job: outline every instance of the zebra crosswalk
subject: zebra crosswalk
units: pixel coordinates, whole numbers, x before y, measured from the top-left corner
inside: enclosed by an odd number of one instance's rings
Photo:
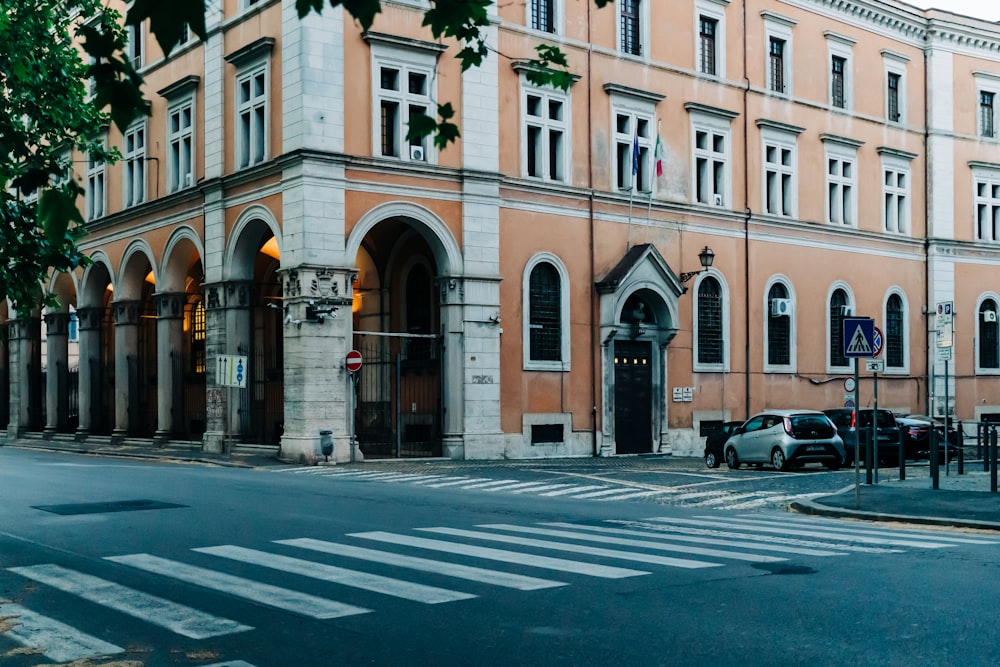
[[[371,530],[334,536],[302,536],[251,545],[222,544],[196,547],[169,557],[145,553],[111,555],[80,569],[57,563],[38,563],[6,567],[6,572],[25,581],[18,602],[0,600],[0,659],[22,646],[59,663],[117,657],[126,652],[127,636],[117,636],[114,622],[96,624],[103,629],[99,637],[73,626],[71,618],[54,618],[31,606],[38,584],[81,599],[91,615],[98,609],[125,614],[166,632],[198,641],[255,631],[241,616],[242,606],[229,604],[223,616],[160,596],[149,589],[173,591],[177,581],[253,604],[316,619],[376,614],[390,604],[455,605],[490,594],[494,587],[526,594],[599,580],[665,576],[676,570],[696,571],[738,566],[780,563],[794,559],[823,559],[855,554],[898,554],[910,551],[999,544],[1000,539],[964,534],[877,527],[815,517],[717,514],[685,517],[666,516],[584,522],[488,523],[460,526],[418,526],[402,531]],[[125,573],[148,575],[137,588],[118,582]],[[233,659],[210,667],[254,667],[251,663]]]
[[[705,484],[689,484],[675,487],[601,480],[598,484],[590,477],[586,477],[586,483],[556,482],[549,480],[528,481],[516,479],[499,479],[461,475],[427,474],[370,470],[339,469],[335,467],[311,466],[274,469],[277,473],[345,480],[406,484],[435,489],[470,490],[492,493],[520,494],[601,502],[622,501],[644,499],[667,505],[724,510],[761,510],[786,506],[794,500],[809,500],[830,492],[792,494],[782,491],[762,491],[744,492],[732,489],[716,488],[704,490],[704,486],[720,480],[711,480]]]

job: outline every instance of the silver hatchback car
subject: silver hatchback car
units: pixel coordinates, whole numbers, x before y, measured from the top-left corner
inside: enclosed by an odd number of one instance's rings
[[[725,459],[729,468],[738,469],[744,463],[762,464],[769,463],[776,469],[782,471],[808,463],[817,462],[832,470],[838,470],[845,458],[844,444],[831,420],[823,412],[807,410],[769,410],[755,415],[738,428],[727,441],[725,447]]]

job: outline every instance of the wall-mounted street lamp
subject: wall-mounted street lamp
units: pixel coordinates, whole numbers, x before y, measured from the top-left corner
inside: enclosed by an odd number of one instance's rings
[[[700,273],[704,272],[712,266],[714,259],[715,253],[706,245],[698,255],[702,270],[691,272],[682,272],[679,277],[681,284],[688,282],[692,278]]]

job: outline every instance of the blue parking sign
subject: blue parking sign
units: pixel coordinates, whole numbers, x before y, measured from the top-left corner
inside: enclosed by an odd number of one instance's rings
[[[874,320],[870,318],[844,318],[843,323],[843,355],[847,358],[872,358],[877,354],[878,350],[876,345]]]

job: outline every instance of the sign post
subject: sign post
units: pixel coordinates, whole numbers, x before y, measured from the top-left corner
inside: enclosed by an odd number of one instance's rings
[[[948,472],[948,427],[950,420],[949,389],[950,382],[949,373],[949,362],[952,358],[952,353],[954,342],[954,305],[952,301],[946,301],[937,303],[935,323],[937,358],[944,362],[944,447],[946,466]],[[930,465],[933,489],[939,489],[939,474],[938,445],[933,427],[931,433],[931,458]],[[930,415],[933,419],[933,408]]]
[[[859,460],[860,448],[858,434],[858,407],[860,400],[858,384],[859,376],[859,358],[873,358],[876,354],[876,329],[873,318],[861,318],[847,317],[842,320],[842,331],[843,353],[844,357],[854,359],[855,400],[854,412],[855,478],[855,492],[856,508],[860,507],[860,473]],[[871,484],[871,462],[872,454],[870,441],[866,450],[866,483]],[[879,332],[878,348],[881,348],[881,332]]]
[[[356,448],[357,444],[356,429],[356,421],[355,417],[357,401],[357,391],[359,379],[359,372],[363,363],[363,358],[360,352],[356,350],[350,350],[345,357],[345,367],[350,373],[349,379],[351,388],[350,395],[351,395],[350,418],[351,427],[350,431],[351,435],[350,446],[350,460],[353,464],[356,458]]]

